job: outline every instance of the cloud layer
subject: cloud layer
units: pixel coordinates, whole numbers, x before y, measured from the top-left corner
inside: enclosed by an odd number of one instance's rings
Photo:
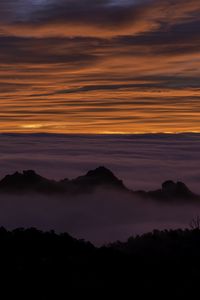
[[[0,179],[7,174],[26,169],[34,169],[40,174],[51,179],[74,178],[85,173],[89,170],[104,165],[111,169],[130,188],[134,190],[153,190],[159,188],[161,183],[168,179],[185,182],[193,192],[200,193],[200,172],[199,168],[200,162],[200,141],[199,134],[165,135],[126,135],[122,136],[114,135],[97,136],[93,135],[50,135],[42,134],[28,135],[11,134],[7,135],[0,135]],[[0,225],[9,228],[35,226],[42,229],[54,229],[58,231],[66,231],[77,237],[88,239],[98,244],[127,238],[133,234],[143,233],[156,228],[163,229],[169,228],[188,227],[190,221],[200,213],[200,205],[175,205],[159,205],[151,201],[125,197],[119,194],[100,191],[90,196],[86,195],[79,197],[68,198],[58,197],[44,197],[36,195],[25,197],[17,196],[15,197],[0,195]]]
[[[0,4],[0,109],[0,131],[40,131],[78,133],[83,132],[91,133],[122,132],[199,131],[200,126],[199,115],[200,109],[199,105],[200,47],[199,31],[200,21],[200,4],[198,0],[158,0],[135,1],[87,0],[48,0],[11,0],[7,1],[3,0]]]
[[[123,179],[125,184],[133,190],[154,190],[160,187],[161,183],[169,179],[176,181],[183,181],[195,192],[200,194],[200,169],[199,171],[200,159],[199,155],[200,149],[200,143],[199,134],[165,135],[96,135],[48,135],[44,134],[34,135],[26,135],[10,134],[8,135],[0,135],[0,179],[9,173],[11,174],[17,171],[32,169],[45,177],[59,180],[67,177],[71,179],[81,175],[99,166],[104,166],[109,168],[115,173],[117,177]]]
[[[47,197],[39,195],[20,196],[12,196],[0,195],[0,221],[1,225],[9,229],[34,227],[44,230],[54,230],[57,232],[67,232],[77,238],[85,239],[91,241],[97,245],[101,245],[119,240],[124,241],[133,235],[146,233],[155,229],[166,229],[189,228],[190,223],[200,212],[200,206],[192,204],[184,205],[164,205],[156,203],[152,201],[146,202],[140,199],[129,197],[125,197],[117,193],[97,191],[96,193],[80,197],[64,198],[60,196],[56,197]]]

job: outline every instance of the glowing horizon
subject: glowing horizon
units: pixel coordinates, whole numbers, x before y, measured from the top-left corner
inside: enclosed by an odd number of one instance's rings
[[[199,37],[200,15],[200,5],[199,0],[188,1],[184,0],[120,1],[103,0],[102,2],[93,0],[78,0],[74,1],[64,0],[51,1],[25,0],[12,1],[1,0],[0,6],[0,132],[32,132],[92,134],[128,134],[200,132],[200,41]]]

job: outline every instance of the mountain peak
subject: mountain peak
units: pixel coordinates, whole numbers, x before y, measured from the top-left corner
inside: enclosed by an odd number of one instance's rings
[[[173,182],[175,181],[169,180],[162,184],[162,192],[167,196],[184,197],[192,196],[193,194],[189,189],[184,183],[179,181],[177,183]]]
[[[10,191],[21,191],[26,190],[31,188],[35,189],[39,185],[44,182],[48,181],[48,180],[37,174],[35,171],[31,170],[26,170],[21,173],[17,172],[13,173],[15,174],[5,176],[0,182],[0,188],[7,191],[7,190]]]
[[[171,180],[165,181],[160,189],[148,192],[142,191],[134,192],[129,190],[123,183],[123,181],[117,178],[112,171],[102,165],[97,168],[89,171],[84,175],[72,180],[66,179],[59,181],[50,180],[39,175],[34,170],[26,170],[21,173],[15,172],[14,174],[5,176],[0,182],[0,193],[19,193],[36,192],[46,194],[64,194],[69,195],[87,193],[93,192],[97,188],[110,189],[124,192],[133,195],[149,198],[156,200],[172,201],[179,200],[200,200],[200,196],[193,193],[190,190],[182,181],[175,182]]]
[[[32,177],[37,176],[41,176],[39,175],[33,170],[24,170],[23,173],[24,176],[26,176],[30,177],[28,176]]]
[[[36,171],[30,170],[24,170],[22,173],[18,172],[13,173],[15,174],[5,176],[2,180],[1,182],[4,181],[11,181],[19,179],[22,180],[26,179],[25,180],[29,179],[32,180],[36,179],[39,180],[40,178],[40,180],[44,177],[42,177],[35,172]]]
[[[101,166],[93,170],[88,171],[86,175],[87,176],[91,177],[96,176],[103,177],[116,178],[116,176],[107,168],[103,166]]]
[[[116,188],[125,188],[122,181],[115,176],[109,169],[103,166],[101,166],[93,170],[88,171],[86,174],[86,175],[78,177],[78,178],[73,181],[75,183],[78,185],[92,186],[96,187],[97,186],[108,186]]]

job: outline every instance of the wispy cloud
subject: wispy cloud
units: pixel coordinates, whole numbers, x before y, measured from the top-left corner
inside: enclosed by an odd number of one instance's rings
[[[100,0],[59,0],[55,1],[3,0],[0,4],[0,102],[1,114],[0,131],[22,131],[26,129],[32,131],[40,130],[54,132],[109,132],[200,131],[199,87],[200,65],[199,43],[200,4],[198,0],[171,0],[122,1]],[[36,127],[30,128],[29,124],[41,124]],[[118,117],[120,123],[115,122]]]

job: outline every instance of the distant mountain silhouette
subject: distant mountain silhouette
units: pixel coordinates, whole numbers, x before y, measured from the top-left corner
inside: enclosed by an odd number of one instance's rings
[[[124,185],[122,180],[118,179],[109,169],[101,166],[93,170],[91,170],[84,175],[71,180],[66,178],[60,181],[50,180],[37,174],[34,170],[23,171],[22,173],[17,172],[11,175],[5,176],[0,182],[0,193],[24,193],[33,192],[45,194],[64,194],[68,195],[90,193],[99,188],[106,190],[115,190],[134,196],[162,201],[182,200],[200,200],[200,196],[193,193],[184,183],[180,182],[176,183],[170,180],[163,183],[161,189],[145,192],[147,191],[131,191]]]
[[[22,171],[24,172],[22,173],[17,172],[12,175],[8,175],[3,178],[0,182],[0,192],[13,193],[22,193],[30,191],[45,193],[60,192],[61,188],[56,181],[50,180],[43,177],[39,175],[34,171],[30,170],[26,171]]]
[[[126,190],[126,188],[121,180],[120,180],[108,169],[104,167],[98,167],[98,168],[94,170],[90,170],[86,175],[82,176],[79,177],[71,181],[71,183],[84,189],[88,190],[92,187],[96,187],[103,186],[109,188],[115,188],[123,190]]]
[[[154,198],[166,199],[166,200],[171,198],[178,199],[194,199],[198,197],[197,195],[196,195],[192,192],[190,190],[183,182],[179,182],[179,181],[176,183],[170,180],[168,181],[167,181],[162,184],[162,188],[160,190],[149,192],[149,195],[153,197]]]
[[[88,193],[93,191],[97,188],[100,187],[108,189],[115,189],[124,191],[128,190],[124,185],[122,181],[117,178],[110,170],[104,167],[100,167],[90,171],[86,174],[75,179],[70,180],[66,178],[60,181],[50,180],[43,177],[39,175],[33,170],[24,171],[21,173],[17,172],[11,175],[5,176],[0,182],[0,192],[9,193],[16,193],[37,192],[50,194],[55,193],[67,193],[65,194]]]

